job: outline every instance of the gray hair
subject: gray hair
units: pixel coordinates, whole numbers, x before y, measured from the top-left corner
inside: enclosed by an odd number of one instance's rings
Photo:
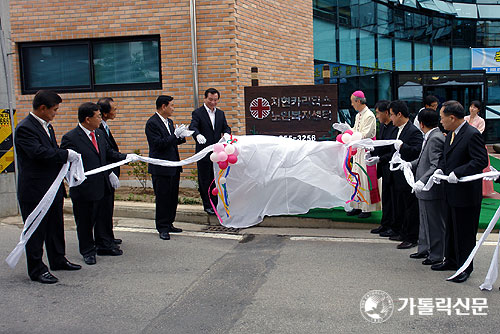
[[[366,105],[367,102],[366,98],[356,97],[358,96],[353,95],[356,101],[358,101],[362,104]]]

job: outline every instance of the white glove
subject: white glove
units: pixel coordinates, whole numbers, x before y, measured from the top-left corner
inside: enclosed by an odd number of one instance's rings
[[[419,193],[423,190],[424,186],[425,186],[423,182],[419,180],[419,181],[416,182],[413,187],[413,191],[411,192]]]
[[[344,132],[351,129],[351,127],[346,123],[333,123],[332,126],[332,128],[339,131],[343,133]]]
[[[139,160],[139,158],[140,156],[136,154],[127,154],[126,157],[127,160],[131,160],[131,162]]]
[[[454,184],[458,183],[458,179],[455,174],[454,172],[451,172],[449,176],[448,177],[448,183],[450,183]]]
[[[225,133],[224,132],[223,137],[226,141],[229,141],[231,139],[231,135],[227,133]]]
[[[112,187],[115,189],[118,189],[116,188],[120,187],[120,183],[118,178],[112,171],[109,175],[109,179]]]
[[[202,145],[206,143],[206,139],[202,134],[198,134],[196,137],[196,142],[197,140],[198,144],[201,144]]]
[[[434,177],[434,175],[444,175],[443,171],[441,169],[437,169],[434,173],[432,177],[434,183],[439,184],[441,183],[441,179]]]
[[[78,160],[79,159],[78,154],[77,152],[71,149],[67,149],[68,153],[68,156],[67,161],[69,162],[73,162]]]
[[[365,162],[367,166],[372,166],[378,163],[380,159],[378,156],[372,157],[370,153],[368,151],[365,155]]]
[[[183,138],[187,137],[192,136],[192,134],[195,132],[191,130],[189,130],[186,126],[180,135],[182,139]]]
[[[182,137],[181,136],[181,135],[186,127],[184,124],[179,125],[181,126],[176,125],[174,132],[174,135],[178,138]]]
[[[396,140],[396,142],[394,144],[395,149],[398,151],[399,151],[401,146],[403,143],[401,140]]]
[[[496,182],[500,176],[500,175],[496,175],[498,176],[487,176],[483,177],[483,180],[489,181],[493,181]],[[490,166],[490,171],[493,172],[499,172],[492,166]]]

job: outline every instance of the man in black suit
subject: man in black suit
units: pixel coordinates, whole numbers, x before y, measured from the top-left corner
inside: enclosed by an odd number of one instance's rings
[[[463,106],[458,101],[446,101],[440,111],[442,126],[449,132],[446,137],[443,155],[439,167],[445,175],[449,175],[448,182],[444,183],[445,198],[447,206],[446,229],[446,239],[445,262],[431,266],[432,270],[455,270],[463,265],[475,246],[482,200],[482,180],[458,183],[458,178],[481,173],[488,163],[488,156],[481,133],[475,128],[469,125],[464,119],[465,114]],[[465,271],[451,280],[458,283],[465,282],[473,270],[472,261]]]
[[[403,172],[399,170],[390,174],[394,194],[393,213],[394,224],[392,230],[400,235],[391,237],[390,240],[399,241],[403,241],[396,247],[399,249],[407,249],[417,246],[419,230],[419,215],[418,202],[411,188],[406,181]],[[396,139],[397,141],[394,145],[394,149],[399,151],[401,158],[407,162],[417,159],[420,153],[423,141],[423,137],[422,132],[413,125],[409,120],[409,111],[406,103],[400,100],[395,100],[389,105],[390,111],[390,118],[392,122],[397,129]]]
[[[196,153],[208,146],[217,143],[224,134],[230,134],[231,130],[227,123],[224,112],[216,107],[220,97],[220,93],[214,88],[208,88],[204,94],[204,105],[192,112],[192,120],[189,129],[194,131],[193,137],[196,138]],[[210,203],[208,191],[215,207],[217,206],[217,196],[213,196],[211,192],[215,184],[210,185],[214,179],[213,162],[209,159],[209,155],[197,162],[199,191],[202,199],[205,211],[210,215],[216,215]]]
[[[389,162],[392,156],[392,151],[390,146],[383,146],[375,148],[372,152],[366,154],[366,163],[368,167],[377,163],[377,177],[382,179],[382,211],[381,226],[371,230],[371,233],[378,234],[389,237],[395,235],[391,228],[393,223],[392,210],[393,195],[390,180],[390,175]],[[390,119],[389,108],[390,101],[386,100],[381,100],[375,105],[376,117],[379,122],[379,134],[377,137],[378,140],[386,140],[395,139],[397,134],[397,129],[392,123]]]
[[[51,91],[41,90],[35,96],[33,100],[33,111],[18,124],[15,133],[15,147],[17,155],[18,169],[18,198],[22,216],[24,222],[38,204],[56,178],[63,165],[68,161],[75,161],[78,157],[75,151],[59,148],[52,125],[48,124],[55,118],[62,100],[59,95]],[[49,272],[47,267],[42,260],[44,242],[51,270],[79,270],[81,266],[69,262],[65,257],[65,247],[63,213],[64,186],[61,184],[52,204],[42,221],[25,246],[29,278],[33,280],[48,284],[55,283],[59,280]]]
[[[156,113],[150,117],[146,124],[145,131],[149,146],[149,157],[154,158],[172,161],[180,161],[178,145],[186,142],[185,137],[192,133],[184,125],[174,128],[173,122],[170,118],[174,112],[173,96],[161,95],[156,99]],[[170,239],[169,232],[179,233],[183,230],[173,226],[177,210],[180,175],[182,171],[182,167],[166,167],[157,165],[149,164],[148,171],[152,176],[153,187],[155,194],[155,206],[156,210],[155,217],[156,228],[161,239],[166,240]]]
[[[111,97],[105,97],[100,99],[99,99],[97,103],[100,108],[101,116],[101,123],[99,127],[102,131],[109,146],[114,150],[119,152],[118,146],[112,134],[107,122],[110,120],[114,120],[117,114],[117,105]],[[114,199],[115,187],[119,187],[120,167],[118,166],[112,170],[113,175],[110,174],[110,178],[114,180],[112,183],[111,194],[108,198],[109,202],[108,205],[102,205],[102,214],[107,218],[108,222],[106,230],[110,237],[117,245],[122,243],[122,239],[116,239],[113,232],[113,223]]]
[[[73,211],[77,227],[77,233],[79,241],[79,249],[86,264],[91,265],[96,264],[96,255],[108,255],[115,256],[124,254],[113,241],[107,230],[109,224],[108,217],[102,214],[102,205],[109,205],[111,193],[110,170],[93,175],[88,176],[85,181],[78,186],[70,188],[70,195],[73,205]],[[75,128],[64,135],[62,139],[61,147],[72,149],[81,154],[84,168],[87,171],[118,161],[125,159],[126,155],[113,150],[108,144],[99,126],[101,122],[101,116],[98,104],[87,102],[79,106],[78,111],[79,124]]]

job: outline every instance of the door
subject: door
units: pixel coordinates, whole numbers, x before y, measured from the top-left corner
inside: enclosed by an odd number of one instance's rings
[[[446,101],[451,100],[455,100],[459,102],[463,105],[465,110],[468,111],[468,107],[473,100],[484,101],[482,87],[482,85],[456,85],[446,84],[448,85],[430,86],[424,86],[424,96],[432,95],[436,96],[439,100],[441,104]]]

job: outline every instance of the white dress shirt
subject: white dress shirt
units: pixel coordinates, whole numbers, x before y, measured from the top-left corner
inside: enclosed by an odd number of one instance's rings
[[[212,128],[215,129],[215,113],[216,109],[215,107],[213,111],[204,104],[204,106],[207,112],[209,117],[212,124]]]
[[[38,120],[46,132],[49,138],[51,138],[50,132],[48,127],[49,123],[37,116],[32,112],[29,113],[34,117],[34,118]]]

